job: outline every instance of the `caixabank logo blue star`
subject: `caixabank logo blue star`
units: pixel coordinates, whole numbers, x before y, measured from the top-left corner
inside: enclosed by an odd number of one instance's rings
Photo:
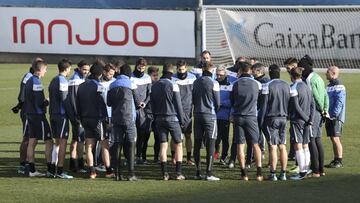
[[[228,32],[229,32],[228,35],[230,37],[230,41],[234,40],[238,40],[239,41],[247,47],[250,48],[250,46],[245,33],[246,21],[246,19],[242,19],[242,18],[237,21],[233,22],[229,21],[227,22]]]

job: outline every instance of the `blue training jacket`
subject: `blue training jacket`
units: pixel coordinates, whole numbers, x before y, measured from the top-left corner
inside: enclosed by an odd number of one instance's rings
[[[330,82],[327,88],[327,92],[329,97],[329,114],[331,118],[336,118],[342,122],[343,124],[345,121],[345,117],[346,97],[346,91],[345,87],[340,80],[336,79],[331,81]]]
[[[238,70],[235,70],[237,69],[233,66],[228,68],[227,67],[226,71],[228,79],[228,80],[230,83],[234,83],[238,78]]]
[[[231,112],[231,105],[230,94],[232,90],[232,84],[229,82],[226,83],[228,84],[222,85],[220,83],[220,108],[218,112],[217,113],[217,119],[220,120],[229,120]]]

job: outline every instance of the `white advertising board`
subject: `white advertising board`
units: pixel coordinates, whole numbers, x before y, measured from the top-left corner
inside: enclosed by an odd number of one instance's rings
[[[174,57],[195,58],[195,36],[194,25],[195,17],[193,11],[172,11],[150,10],[88,9],[33,8],[0,7],[0,52],[35,53],[68,54],[115,55],[134,56]]]
[[[230,49],[234,58],[241,56],[263,57],[284,58],[308,54],[314,58],[319,59],[360,59],[360,15],[355,12],[347,12],[340,14],[336,12],[260,12],[232,11],[220,9],[218,10]]]

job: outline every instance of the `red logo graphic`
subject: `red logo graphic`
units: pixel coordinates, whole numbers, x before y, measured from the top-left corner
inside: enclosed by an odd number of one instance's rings
[[[102,28],[103,38],[104,42],[108,45],[113,46],[123,46],[127,44],[131,40],[138,46],[143,47],[151,47],[155,46],[158,42],[158,37],[159,33],[157,25],[153,22],[142,21],[136,22],[132,28],[132,39],[129,39],[129,24],[123,21],[107,21]],[[40,44],[45,44],[45,30],[47,27],[47,34],[48,38],[47,43],[52,45],[53,41],[53,26],[65,26],[67,33],[67,43],[72,46],[73,42],[73,26],[71,22],[67,20],[63,19],[55,19],[51,21],[48,25],[44,25],[44,23],[39,19],[25,19],[19,22],[20,28],[20,35],[21,43],[24,44],[26,43],[25,34],[26,36],[26,27],[31,26],[35,26],[39,27],[40,39]],[[84,45],[96,45],[100,40],[100,19],[96,17],[95,22],[95,28],[94,26],[95,35],[94,39],[89,40],[85,40],[80,37],[80,34],[75,34],[75,39],[77,44]],[[110,39],[109,34],[109,27],[118,27],[122,28],[124,36],[123,39]],[[151,28],[153,36],[153,39],[150,41],[141,41],[141,35],[140,28],[146,28]],[[18,20],[16,16],[13,16],[12,20],[13,28],[13,39],[14,43],[18,43]]]

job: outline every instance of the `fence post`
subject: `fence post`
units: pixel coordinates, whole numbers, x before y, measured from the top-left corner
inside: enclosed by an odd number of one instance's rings
[[[203,14],[202,15],[203,9],[202,7],[203,5],[203,0],[198,0],[198,5],[195,11],[195,55],[196,53],[195,60],[196,60],[195,64],[200,61],[201,58],[200,55],[203,50],[202,51],[203,47],[202,40],[203,42],[202,35],[202,26],[203,18],[202,20]]]

